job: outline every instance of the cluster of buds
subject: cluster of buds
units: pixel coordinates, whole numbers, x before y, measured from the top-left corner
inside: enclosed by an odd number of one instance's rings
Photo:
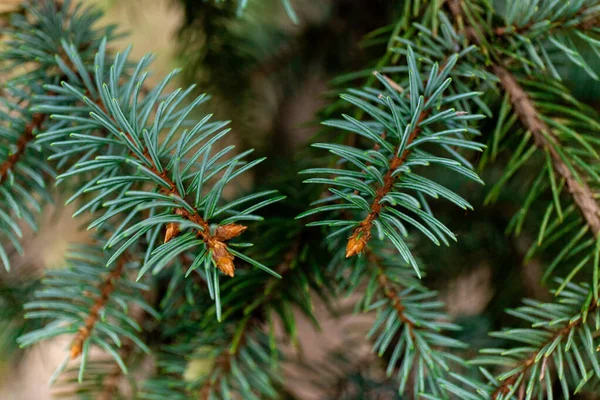
[[[234,238],[242,234],[247,228],[246,226],[237,224],[228,224],[226,225],[218,226],[215,231],[214,235],[202,235],[208,247],[212,252],[212,256],[217,268],[227,276],[233,277],[235,269],[233,261],[234,257],[229,251],[225,242]],[[164,241],[166,243],[176,237],[180,232],[179,224],[171,222],[167,226]]]

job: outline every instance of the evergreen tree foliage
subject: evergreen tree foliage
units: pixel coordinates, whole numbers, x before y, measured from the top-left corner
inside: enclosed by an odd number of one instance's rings
[[[18,288],[0,285],[1,304],[9,305],[0,319],[19,321],[8,330],[7,342],[24,348],[56,338],[70,338],[63,360],[51,379],[57,394],[68,398],[219,399],[290,399],[284,375],[285,344],[298,345],[298,325],[302,318],[319,327],[314,300],[330,305],[344,296],[358,297],[354,312],[374,316],[367,338],[388,380],[379,386],[355,374],[347,375],[348,387],[361,386],[362,397],[392,392],[402,399],[568,399],[600,388],[600,207],[597,200],[600,183],[600,120],[594,107],[579,100],[566,78],[572,67],[596,80],[600,70],[600,0],[446,0],[401,1],[393,21],[367,35],[366,46],[383,51],[372,64],[334,79],[336,98],[318,115],[323,128],[309,149],[303,149],[284,166],[227,144],[228,123],[205,112],[210,96],[198,93],[195,86],[170,90],[181,72],[177,69],[155,84],[148,84],[152,55],[133,60],[130,47],[117,53],[113,41],[121,36],[116,26],[100,27],[101,11],[82,2],[30,1],[10,17],[0,58],[9,80],[3,85],[0,136],[0,259],[8,272],[15,253],[23,252],[23,224],[34,228],[56,185],[77,208],[73,216],[92,233],[91,243],[71,245],[63,268],[47,271],[40,282],[19,283]],[[509,235],[533,238],[523,259],[543,264],[541,283],[548,297],[511,303],[501,328],[494,326],[485,345],[469,342],[466,327],[449,315],[436,289],[437,260],[444,260],[462,239],[452,213],[469,222],[475,210],[499,203],[516,184],[521,197],[504,227]],[[202,18],[243,16],[253,1],[207,3]],[[290,0],[281,0],[290,24],[302,22]],[[253,172],[260,178],[266,170],[272,174],[248,187],[239,180]],[[192,63],[213,61],[201,53]],[[337,398],[353,398],[341,389]],[[521,265],[504,265],[506,272]]]

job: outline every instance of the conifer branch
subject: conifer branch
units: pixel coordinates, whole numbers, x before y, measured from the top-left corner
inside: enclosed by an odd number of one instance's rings
[[[594,194],[585,181],[576,177],[556,150],[559,145],[558,139],[552,133],[546,123],[539,118],[539,114],[535,106],[527,94],[514,77],[507,69],[499,65],[493,65],[492,70],[499,79],[502,86],[509,95],[516,112],[524,126],[532,133],[537,146],[550,154],[555,171],[565,180],[568,190],[594,235],[598,237],[600,233],[600,208],[596,202]]]
[[[84,325],[79,328],[70,349],[70,355],[71,359],[76,359],[82,352],[83,346],[93,330],[99,318],[100,313],[105,306],[115,288],[115,282],[123,274],[127,260],[127,256],[125,255],[120,257],[115,268],[110,272],[99,286],[100,296],[98,296],[90,308]]]
[[[34,131],[39,130],[46,118],[46,115],[42,114],[34,114],[31,120],[26,125],[23,134],[17,141],[15,150],[5,161],[0,164],[0,185],[4,183],[8,176],[8,171],[11,170],[24,154],[27,148],[28,144],[32,142],[35,138]]]
[[[125,119],[123,110],[132,107],[129,97],[122,105],[117,102],[118,93],[105,94],[106,85],[100,82],[104,79],[103,72],[96,72],[98,94],[92,94],[91,85],[82,84],[91,80],[86,70],[74,64],[75,70],[66,71],[67,75],[77,77],[74,81],[50,89],[62,93],[66,91],[77,101],[89,106],[91,119],[84,113],[86,119],[107,135],[89,138],[98,143],[99,149],[108,140],[112,143],[120,143],[119,148],[128,148],[127,157],[117,155],[118,163],[134,164],[144,169],[146,178],[156,183],[157,189],[148,194],[147,200],[178,198],[169,208],[176,217],[161,223],[157,221],[156,225],[167,226],[162,248],[176,248],[172,240],[179,236],[179,220],[190,221],[186,226],[195,232],[195,243],[203,243],[207,252],[200,254],[201,259],[211,259],[217,268],[230,277],[234,276],[234,251],[225,243],[246,231],[246,226],[231,222],[238,220],[257,218],[246,214],[284,198],[281,196],[265,200],[242,211],[228,210],[227,214],[234,214],[212,233],[208,218],[228,209],[218,210],[216,205],[224,185],[236,176],[264,159],[260,159],[244,165],[233,173],[233,168],[244,163],[239,161],[248,151],[220,164],[215,162],[233,147],[228,147],[209,160],[208,156],[214,141],[226,134],[228,129],[220,132],[202,146],[185,164],[181,165],[182,157],[192,150],[192,146],[225,125],[221,123],[206,124],[210,116],[198,122],[189,134],[201,137],[194,142],[190,142],[190,137],[179,139],[188,145],[174,146],[170,141],[186,115],[204,99],[205,95],[198,96],[194,102],[180,110],[173,109],[193,88],[188,89],[181,94],[177,90],[171,99],[177,97],[167,114],[163,112],[164,102],[157,104],[159,93],[155,90],[139,103],[145,105],[132,111],[143,115],[146,122],[151,108],[158,106],[157,114],[152,126],[137,128],[136,116],[130,116],[131,122]],[[60,176],[58,180],[92,169],[114,168],[98,159],[91,161],[84,161]],[[197,179],[207,180],[227,166],[227,170],[206,199],[200,199],[200,193],[203,183]],[[138,91],[143,83],[144,77],[132,76],[128,86],[118,82],[114,76],[110,78],[111,88],[116,91],[131,89],[135,80],[137,87],[133,103],[137,104]],[[143,224],[134,226],[121,235],[114,234],[108,245],[114,244],[137,230],[147,228]],[[158,126],[172,125],[171,133],[166,141],[158,145]],[[249,200],[271,195],[274,191],[266,191],[261,193],[249,195],[230,204],[242,204]],[[192,179],[190,186],[195,188],[196,201],[188,199],[189,187],[183,187],[183,179]],[[71,116],[64,114],[64,109],[49,106],[41,108],[48,113],[60,109],[59,119],[70,120]],[[104,62],[106,46],[104,42],[97,55],[97,62]],[[202,169],[198,173],[182,176],[193,166]],[[156,88],[162,90],[168,81],[174,76],[174,71]],[[44,139],[65,137],[49,131]],[[148,56],[138,64],[138,69],[144,68],[149,61]],[[161,164],[167,155],[172,158],[166,167]],[[165,260],[159,257],[152,259],[163,266]],[[201,216],[199,207],[205,203],[205,215]],[[128,57],[117,54],[114,63],[118,64],[121,57]],[[96,190],[106,187],[100,183],[92,188]],[[260,263],[254,262],[255,266],[270,271]],[[124,198],[114,200],[115,204],[123,204]],[[144,191],[138,191],[136,197],[144,197]],[[177,243],[190,240],[189,235],[181,239]],[[202,155],[205,160],[203,164],[196,162]],[[105,221],[102,217],[89,227]],[[215,168],[209,173],[205,173],[207,168]],[[60,144],[68,144],[68,140],[62,140]],[[64,69],[69,69],[65,62]]]
[[[552,335],[533,352],[526,358],[517,364],[521,369],[520,374],[513,375],[501,382],[492,394],[492,399],[494,400],[504,396],[512,391],[514,393],[514,385],[518,380],[520,375],[526,376],[528,372],[539,360],[540,353],[550,347],[553,343],[557,343],[562,338],[566,338],[572,335],[573,331],[581,327],[582,324],[586,322],[582,317],[569,321],[566,326],[552,331]],[[549,355],[544,355],[544,357],[540,371],[539,381],[543,381],[546,372]],[[525,389],[526,383],[525,379],[521,379],[519,385],[520,398],[524,398]],[[600,307],[599,303],[593,302],[586,311],[591,315]]]
[[[573,199],[594,235],[598,237],[600,233],[600,209],[591,190],[585,181],[578,179],[556,150],[559,142],[546,123],[540,119],[537,109],[525,91],[519,84],[517,80],[499,61],[491,65],[491,70],[498,78],[503,89],[509,96],[516,112],[522,124],[533,134],[535,143],[538,147],[550,154],[554,170],[565,180],[567,187]],[[468,39],[477,44],[481,44],[482,40],[478,34],[478,30],[465,22],[464,31]],[[460,0],[449,0],[449,8],[454,16],[459,21],[463,21],[463,12]]]
[[[497,400],[501,399],[506,400],[532,398],[556,398],[555,391],[561,391],[564,398],[570,398],[571,393],[578,393],[593,377],[600,378],[600,360],[598,356],[598,339],[597,335],[600,312],[600,303],[593,301],[589,285],[578,285],[561,280],[557,280],[563,289],[555,292],[557,299],[554,303],[544,303],[534,300],[524,300],[524,305],[515,309],[508,309],[507,313],[525,322],[526,326],[522,328],[510,328],[489,334],[514,345],[508,348],[483,348],[477,357],[468,362],[473,366],[478,366],[485,379],[466,379],[460,373],[450,373],[456,383],[444,382],[445,389],[456,397],[469,399],[482,398]],[[501,371],[488,370],[488,367],[499,367]],[[554,384],[555,380],[560,383],[560,390]]]
[[[158,318],[158,313],[147,303],[143,292],[149,289],[147,285],[132,282],[126,278],[126,268],[139,266],[139,261],[131,259],[133,253],[129,252],[118,257],[115,266],[107,274],[106,263],[108,256],[101,248],[102,239],[97,237],[98,243],[92,246],[81,245],[73,248],[66,260],[68,268],[48,271],[42,288],[34,293],[36,300],[27,302],[23,307],[28,311],[24,318],[33,319],[43,319],[47,322],[44,327],[25,334],[17,339],[20,346],[25,347],[46,339],[67,334],[73,335],[69,353],[53,375],[51,382],[55,381],[67,366],[69,361],[81,357],[78,376],[78,381],[82,384],[90,353],[90,348],[93,344],[103,350],[114,359],[123,373],[128,370],[122,357],[127,355],[125,351],[127,343],[134,344],[146,353],[150,353],[149,347],[137,336],[142,329],[139,323],[129,310],[133,308]],[[106,376],[103,369],[101,375]]]
[[[405,149],[400,156],[398,153],[401,149],[399,146],[396,148],[388,169],[383,179],[383,185],[378,188],[374,199],[370,207],[370,211],[363,221],[357,227],[349,238],[347,243],[345,256],[348,258],[363,252],[371,237],[371,231],[374,220],[378,217],[382,207],[381,201],[385,195],[389,193],[399,175],[394,175],[395,170],[403,165],[411,152],[410,144],[417,138],[422,128],[418,125],[430,115],[430,109],[420,111],[415,128],[413,129],[408,138]]]
[[[191,212],[183,207],[174,208],[173,213],[195,224],[199,225],[202,229],[196,229],[197,235],[205,242],[207,247],[211,252],[216,265],[223,273],[231,277],[235,275],[234,257],[229,250],[225,242],[242,234],[247,228],[246,226],[237,224],[230,224],[218,227],[214,235],[211,232],[209,221],[205,220],[200,214],[196,208],[190,206],[195,212]],[[185,193],[181,193],[175,182],[170,177],[166,169],[161,172],[152,158],[149,153],[149,148],[143,147],[141,155],[131,151],[128,155],[141,161],[146,164],[150,165],[150,171],[168,184],[168,187],[160,186],[159,193],[166,195],[175,195],[187,202]],[[179,235],[179,229],[176,223],[171,222],[167,224],[164,242],[165,244],[174,238]],[[115,126],[118,126],[118,122],[113,115],[107,111],[106,105],[99,99],[94,99],[94,104],[100,108]],[[135,143],[132,137],[133,132],[124,132],[127,141],[131,143]],[[74,64],[65,62],[73,71],[77,71]],[[86,88],[85,97],[92,97],[90,92]],[[110,132],[106,129],[102,130],[109,136]],[[77,77],[83,81],[83,79],[78,72]]]
[[[387,361],[386,376],[397,375],[399,390],[402,394],[406,388],[413,387],[413,396],[418,397],[448,399],[443,394],[443,380],[448,379],[452,370],[466,366],[466,362],[452,352],[466,348],[465,344],[453,338],[449,333],[460,330],[459,326],[451,322],[448,316],[443,310],[443,303],[436,299],[437,293],[422,286],[415,271],[406,264],[399,263],[393,253],[380,242],[373,242],[366,251],[366,257],[356,258],[354,263],[346,263],[340,274],[351,278],[342,278],[342,291],[350,291],[360,286],[364,296],[356,307],[364,312],[377,310],[373,326],[367,336],[373,343],[373,351]],[[362,271],[362,280],[355,279]],[[439,397],[426,397],[425,394]],[[367,285],[362,287],[361,282]]]
[[[346,212],[352,209],[367,213],[357,221],[333,219],[310,222],[309,226],[327,225],[343,227],[333,234],[352,231],[345,247],[345,258],[364,252],[371,237],[371,229],[376,226],[380,235],[389,238],[405,260],[418,272],[418,266],[404,241],[408,233],[403,224],[408,223],[427,235],[434,243],[450,245],[446,237],[456,240],[454,234],[434,217],[424,196],[442,197],[465,209],[471,208],[470,204],[443,187],[413,172],[413,166],[442,165],[465,177],[483,183],[472,170],[472,166],[456,150],[462,148],[481,152],[484,145],[465,139],[465,133],[477,134],[478,130],[468,125],[468,121],[480,119],[483,115],[455,110],[464,108],[464,102],[454,101],[476,97],[480,93],[470,92],[461,84],[458,95],[445,97],[444,93],[449,87],[452,81],[451,73],[459,58],[458,53],[446,58],[442,66],[432,61],[431,71],[422,72],[418,70],[417,58],[409,45],[407,52],[409,75],[408,90],[401,93],[397,89],[399,85],[391,85],[388,78],[378,73],[374,74],[387,90],[376,98],[367,91],[340,96],[370,115],[373,121],[360,121],[343,114],[344,120],[334,120],[323,123],[371,139],[374,143],[373,150],[366,151],[349,146],[325,143],[318,143],[313,146],[326,149],[342,158],[350,168],[357,167],[358,171],[329,168],[313,168],[301,172],[335,175],[330,179],[318,178],[307,179],[304,183],[316,183],[337,186],[327,189],[335,195],[318,200],[314,204],[336,201],[340,204],[326,205],[302,213],[297,218],[306,217],[322,211],[339,211],[344,218],[353,217]],[[419,147],[426,143],[434,143],[450,154],[449,158],[433,156]],[[409,193],[414,190],[418,197]],[[385,137],[378,133],[386,131]]]
[[[404,164],[411,152],[410,145],[419,135],[421,130],[420,123],[429,117],[431,113],[431,109],[420,111],[415,128],[411,133],[408,138],[405,149],[399,157],[398,153],[401,147],[397,147],[391,160],[389,169],[384,177],[384,184],[377,190],[375,198],[370,207],[370,212],[349,237],[346,249],[346,258],[362,253],[371,237],[371,231],[373,222],[378,216],[382,208],[381,201],[385,195],[389,193],[393,186],[395,180],[399,178],[401,174],[393,175],[394,171]],[[381,76],[389,86],[400,94],[404,93],[404,88],[387,76],[374,72],[375,76]],[[448,64],[446,59],[440,68],[439,72],[442,73]],[[380,143],[375,143],[373,149],[377,152],[380,148]],[[381,137],[384,141],[387,136],[387,132],[383,132]],[[427,86],[427,78],[423,83]],[[359,193],[356,189],[354,195]],[[369,163],[364,164],[369,166]]]

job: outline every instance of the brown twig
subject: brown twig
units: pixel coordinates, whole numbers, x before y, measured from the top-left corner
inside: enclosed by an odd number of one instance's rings
[[[585,181],[576,178],[556,150],[559,143],[558,139],[553,135],[546,123],[539,118],[539,114],[533,103],[512,74],[506,68],[496,64],[492,68],[494,74],[498,77],[503,88],[509,95],[514,108],[522,123],[533,135],[536,145],[550,154],[554,170],[563,178],[573,199],[596,238],[600,233],[600,208],[595,199],[594,194]]]
[[[4,162],[0,164],[0,184],[4,183],[8,177],[8,173],[23,156],[29,143],[35,139],[34,131],[39,129],[47,117],[45,114],[34,114],[31,120],[26,125],[23,133],[16,143],[17,148]]]
[[[99,318],[100,311],[106,306],[106,304],[114,290],[116,285],[116,281],[123,273],[127,260],[127,256],[123,256],[118,259],[117,265],[106,277],[99,287],[100,295],[94,302],[92,306],[90,307],[88,315],[83,326],[81,326],[76,334],[70,349],[71,360],[77,358],[82,352],[83,346],[86,340],[88,340]]]

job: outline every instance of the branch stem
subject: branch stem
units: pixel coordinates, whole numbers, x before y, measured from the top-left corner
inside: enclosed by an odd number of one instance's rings
[[[376,195],[371,205],[370,211],[363,221],[360,222],[348,240],[346,251],[346,258],[362,253],[371,237],[371,229],[374,221],[381,211],[382,207],[381,202],[384,196],[390,192],[393,187],[395,181],[399,175],[394,176],[394,171],[404,163],[412,151],[408,147],[417,137],[421,131],[419,124],[429,116],[430,110],[420,111],[414,130],[410,134],[407,140],[405,148],[401,155],[397,154],[399,149],[396,150],[393,157],[390,162],[390,166],[383,179],[383,185],[378,188]]]
[[[4,162],[0,164],[0,185],[4,183],[8,177],[8,173],[25,154],[28,144],[35,139],[34,131],[40,128],[46,118],[46,114],[34,114],[31,120],[26,125],[23,133],[16,142],[16,150],[11,154],[8,157]]]
[[[71,359],[75,359],[82,353],[83,345],[89,338],[95,326],[98,321],[100,312],[105,306],[114,290],[116,285],[115,282],[123,273],[127,259],[126,255],[119,258],[117,265],[106,277],[99,287],[100,295],[94,302],[92,306],[90,307],[88,315],[83,326],[81,326],[76,334],[70,349],[70,355]]]

